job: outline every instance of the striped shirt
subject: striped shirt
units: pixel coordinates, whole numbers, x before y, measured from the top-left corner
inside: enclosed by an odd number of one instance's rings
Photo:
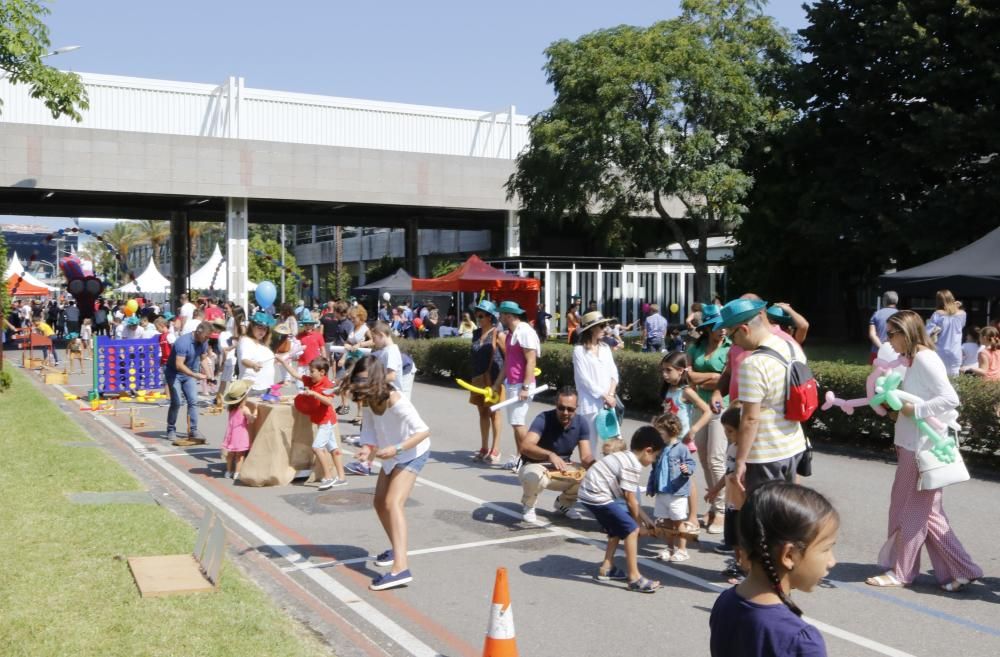
[[[758,430],[746,463],[768,463],[783,460],[805,451],[805,439],[801,424],[784,418],[787,368],[774,357],[758,353],[750,353],[739,367],[739,399],[744,403],[760,403]],[[763,341],[762,345],[773,349],[787,360],[790,356],[788,342],[772,334]],[[796,361],[806,362],[806,357],[797,344],[793,346]]]
[[[606,505],[624,497],[623,491],[639,491],[642,465],[631,450],[613,453],[603,458],[588,469],[580,488],[579,501],[595,506]]]

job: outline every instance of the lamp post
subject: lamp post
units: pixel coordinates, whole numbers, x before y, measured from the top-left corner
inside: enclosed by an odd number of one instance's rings
[[[280,274],[281,280],[280,298],[283,305],[285,302],[285,225],[281,223],[280,236],[280,260],[281,270]]]

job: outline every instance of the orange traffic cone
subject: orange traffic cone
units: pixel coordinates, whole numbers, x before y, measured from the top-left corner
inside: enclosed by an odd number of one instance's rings
[[[489,622],[483,650],[483,657],[519,657],[516,645],[514,624],[507,579],[507,572],[505,568],[497,568]]]

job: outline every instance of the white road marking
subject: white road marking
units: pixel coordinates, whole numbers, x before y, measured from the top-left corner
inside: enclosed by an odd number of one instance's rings
[[[156,464],[191,491],[252,534],[294,566],[289,570],[300,571],[410,653],[422,657],[444,657],[440,653],[424,643],[328,575],[324,570],[309,562],[308,558],[293,549],[177,468],[162,459],[152,459]],[[804,617],[821,631],[887,657],[917,657],[911,654],[809,617]],[[418,481],[427,486],[509,517],[521,519],[520,513],[419,476]],[[639,558],[648,567],[713,592],[721,590],[725,587],[644,557]],[[558,536],[604,548],[604,542],[543,522],[530,523]],[[147,448],[121,428],[106,418],[98,415],[92,416],[122,438],[140,454]],[[58,390],[68,392],[59,385],[54,385]]]
[[[551,537],[551,533],[535,533],[537,534],[524,535],[499,539],[487,540],[412,550],[407,551],[408,557],[429,554],[505,544]],[[362,563],[374,560],[376,555],[340,560],[333,560],[312,563],[306,566],[293,566],[283,567],[282,571],[301,570],[312,568],[323,568]]]

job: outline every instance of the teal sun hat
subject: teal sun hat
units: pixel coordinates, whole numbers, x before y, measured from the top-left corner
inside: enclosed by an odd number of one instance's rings
[[[766,313],[769,320],[773,323],[785,326],[789,326],[793,324],[793,319],[784,309],[776,305],[773,305],[768,308]]]
[[[768,306],[766,301],[749,299],[735,299],[725,304],[720,311],[720,327],[729,328],[748,322]]]
[[[502,314],[506,313],[521,316],[525,315],[525,311],[521,308],[517,302],[511,301],[502,301],[498,309],[498,313]]]
[[[721,317],[720,313],[721,307],[715,304],[703,304],[702,309],[702,321],[697,327],[698,330],[706,328],[710,330],[716,330],[721,322]]]
[[[484,299],[474,306],[474,310],[478,310],[486,313],[496,318],[498,317],[498,312],[496,304],[487,299]]]

